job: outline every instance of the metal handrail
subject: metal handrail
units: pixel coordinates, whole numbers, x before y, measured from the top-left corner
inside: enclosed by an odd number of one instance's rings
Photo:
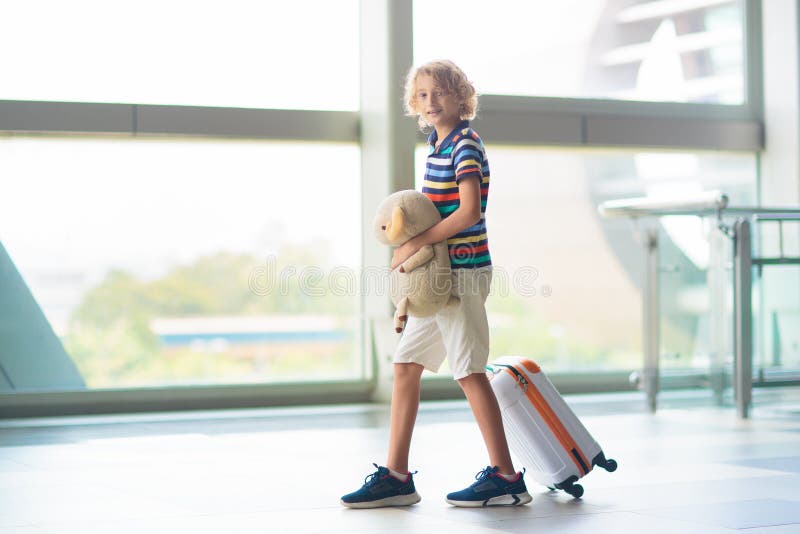
[[[599,214],[605,218],[625,218],[656,217],[670,215],[699,215],[712,214],[727,207],[729,200],[727,196],[719,191],[710,191],[689,197],[678,197],[662,198],[644,197],[620,199],[603,202],[598,208]]]
[[[698,216],[716,216],[718,228],[734,242],[734,384],[738,417],[748,418],[751,401],[752,385],[752,267],[776,264],[800,264],[800,257],[787,257],[783,255],[783,223],[787,221],[800,222],[800,208],[781,208],[729,206],[729,197],[720,191],[715,190],[688,197],[653,198],[645,197],[621,199],[604,202],[598,206],[598,213],[605,218],[628,218],[633,219],[681,215]],[[647,230],[643,240],[646,254],[645,265],[645,287],[643,293],[643,321],[644,365],[642,385],[651,411],[656,411],[659,376],[659,358],[658,249],[658,231],[652,228]],[[777,258],[753,258],[750,226],[750,218],[754,223],[779,222],[780,254]],[[722,218],[726,215],[739,215],[733,226],[726,224]]]
[[[639,218],[684,215],[704,216],[718,213],[732,215],[757,216],[762,220],[797,220],[800,215],[800,208],[763,207],[759,206],[731,206],[727,195],[717,190],[705,192],[691,196],[680,196],[659,198],[649,197],[638,197],[612,200],[601,203],[598,207],[599,214],[605,218]]]

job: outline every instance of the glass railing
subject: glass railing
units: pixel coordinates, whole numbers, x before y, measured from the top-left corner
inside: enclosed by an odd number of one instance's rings
[[[800,209],[732,206],[725,195],[716,190],[689,197],[624,199],[605,202],[598,208],[604,218],[629,218],[645,250],[643,304],[643,368],[632,377],[645,392],[651,410],[656,411],[658,390],[672,382],[686,385],[693,382],[710,388],[721,403],[731,384],[739,417],[748,417],[752,399],[752,386],[800,384],[800,343],[796,326],[800,318],[797,236],[800,219]]]

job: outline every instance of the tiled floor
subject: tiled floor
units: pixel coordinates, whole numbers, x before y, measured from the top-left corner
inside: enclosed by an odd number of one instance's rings
[[[594,471],[582,482],[587,492],[580,501],[528,482],[535,499],[531,505],[512,509],[469,510],[452,508],[442,499],[447,492],[466,486],[486,461],[479,435],[464,402],[424,403],[414,438],[412,462],[422,503],[406,509],[350,510],[339,507],[339,495],[357,488],[372,469],[371,462],[384,462],[387,428],[386,407],[362,406],[310,409],[250,410],[173,414],[0,421],[0,533],[101,533],[376,532],[511,532],[720,533],[725,532],[800,533],[800,399],[790,395],[779,403],[757,408],[750,421],[738,421],[731,408],[716,408],[696,402],[665,409],[654,416],[642,412],[638,397],[600,396],[568,398],[609,455],[621,464],[617,472]]]

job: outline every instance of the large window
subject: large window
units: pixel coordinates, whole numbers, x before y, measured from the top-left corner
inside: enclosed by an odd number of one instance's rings
[[[18,322],[7,329],[3,347],[15,368],[0,379],[0,388],[16,393],[58,391],[59,383],[25,385],[20,377],[68,374],[51,370],[49,362],[66,363],[72,379],[62,389],[80,388],[75,366],[90,389],[163,386],[167,392],[216,403],[216,389],[176,386],[289,383],[273,387],[224,387],[232,402],[253,403],[252,391],[303,391],[291,383],[321,381],[320,394],[366,399],[375,380],[383,380],[362,327],[391,307],[363,290],[362,265],[382,265],[388,251],[374,240],[363,219],[391,188],[412,186],[408,155],[415,142],[412,119],[392,120],[402,110],[399,95],[409,63],[447,57],[463,67],[483,97],[477,127],[488,143],[493,178],[487,214],[495,272],[489,306],[493,356],[529,354],[554,371],[631,369],[641,366],[642,248],[628,222],[600,219],[596,206],[606,199],[723,189],[736,203],[755,204],[757,153],[763,148],[760,69],[758,1],[577,0],[547,1],[402,0],[384,5],[358,0],[187,2],[30,1],[0,3],[3,82],[0,86],[0,266],[13,294],[2,311]],[[673,354],[665,366],[692,367],[707,362],[716,330],[709,325],[709,229],[694,219],[668,218],[661,221],[662,354]],[[777,309],[775,322],[783,332],[791,330],[796,312]],[[795,340],[783,335],[784,357],[796,357]],[[160,389],[132,394],[145,405]],[[63,396],[93,403],[96,393]],[[101,398],[127,398],[128,392],[105,392]],[[425,168],[419,151],[416,170]]]
[[[328,284],[332,272],[347,281],[360,266],[359,151],[356,145],[249,141],[24,137],[0,138],[0,239],[90,388],[105,387],[332,379],[361,376],[357,292],[339,283],[340,291]]]
[[[225,3],[182,0],[128,2],[28,0],[0,3],[0,49],[6,51],[0,63],[3,72],[0,99],[188,105],[267,108],[357,110],[359,93],[358,66],[358,0],[307,0],[288,2],[233,0]]]
[[[600,218],[596,207],[606,199],[671,194],[688,194],[718,188],[730,194],[733,203],[750,206],[755,202],[756,160],[753,154],[617,150],[586,150],[487,146],[492,178],[486,215],[494,269],[492,292],[487,302],[491,332],[491,357],[513,354],[531,356],[553,370],[637,369],[641,364],[643,250],[629,221],[611,221]],[[708,268],[709,264],[708,228],[698,218],[667,218],[662,221],[662,351],[670,356],[666,365],[677,367],[706,366],[710,349]],[[417,149],[417,172],[424,170],[425,147]]]
[[[479,91],[486,94],[602,98],[629,100],[743,104],[744,97],[743,3],[737,0],[694,2],[607,0],[501,0],[488,4],[479,0],[414,0],[414,57],[416,63],[438,58],[451,58],[472,77]]]

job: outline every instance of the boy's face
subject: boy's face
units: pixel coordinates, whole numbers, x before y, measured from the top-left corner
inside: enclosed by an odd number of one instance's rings
[[[448,128],[452,129],[461,121],[459,112],[460,104],[455,94],[444,93],[440,87],[436,84],[432,76],[421,74],[417,79],[415,101],[417,111],[427,123],[439,130]]]

